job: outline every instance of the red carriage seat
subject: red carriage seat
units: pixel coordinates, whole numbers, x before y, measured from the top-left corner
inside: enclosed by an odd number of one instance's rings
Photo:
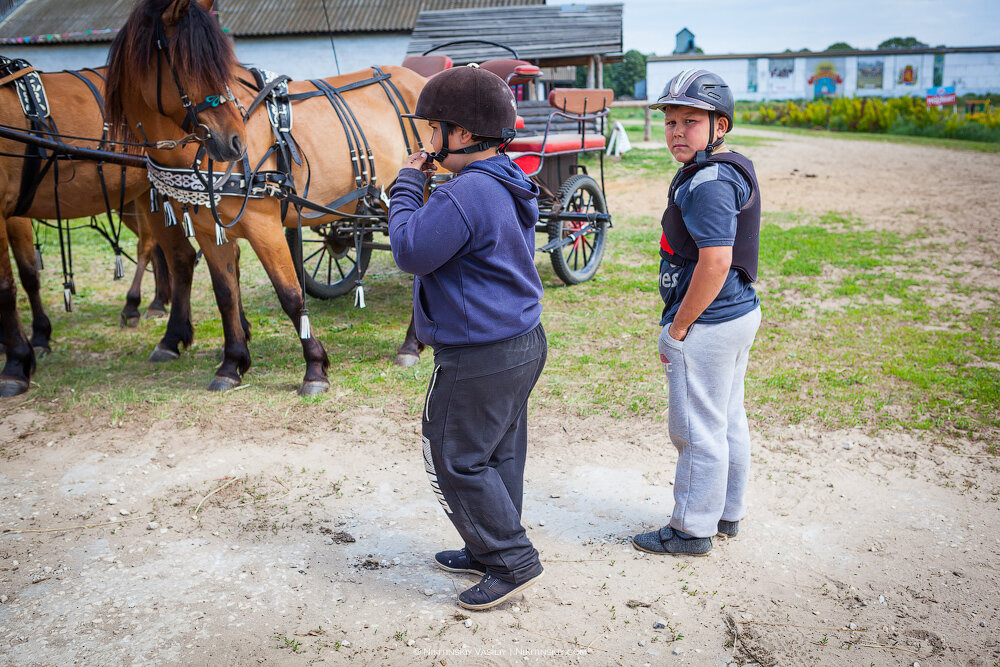
[[[419,55],[417,56],[407,56],[403,61],[402,65],[412,70],[425,77],[430,77],[453,66],[453,61],[447,55]]]
[[[494,59],[481,62],[480,67],[493,73],[505,80],[510,85],[519,85],[528,83],[540,76],[541,72],[540,68],[522,60],[510,59]]]

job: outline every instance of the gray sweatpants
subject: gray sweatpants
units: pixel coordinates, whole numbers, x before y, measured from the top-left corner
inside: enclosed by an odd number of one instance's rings
[[[669,525],[697,538],[716,535],[718,520],[739,521],[746,514],[745,495],[749,477],[750,435],[744,404],[744,382],[749,353],[761,320],[760,307],[739,318],[719,324],[694,323],[683,341],[676,341],[668,335],[669,324],[662,329],[658,346],[668,380],[669,394],[668,427],[671,440],[679,452],[674,485],[674,505]]]

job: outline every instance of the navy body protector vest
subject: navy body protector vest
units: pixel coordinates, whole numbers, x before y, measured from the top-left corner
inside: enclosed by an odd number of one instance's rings
[[[751,188],[751,195],[737,215],[737,230],[733,248],[732,268],[736,269],[751,283],[757,281],[760,216],[761,209],[758,184],[752,162],[741,154],[730,151],[709,156],[708,163],[727,163],[733,165],[746,179]],[[666,242],[665,253],[667,261],[680,267],[698,261],[699,249],[685,227],[680,209],[674,201],[675,193],[680,186],[694,176],[700,168],[696,163],[690,163],[678,170],[670,186],[668,206],[663,215],[661,224]]]

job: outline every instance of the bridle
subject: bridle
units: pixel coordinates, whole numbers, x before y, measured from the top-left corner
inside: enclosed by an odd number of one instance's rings
[[[166,35],[161,21],[157,21],[155,27],[156,33],[154,39],[156,47],[166,61],[185,112],[185,118],[182,124],[182,129],[193,134],[203,142],[211,138],[212,134],[210,128],[199,120],[199,114],[208,109],[217,107],[228,102],[239,105],[229,86],[222,93],[209,95],[197,105],[193,103],[184,88],[170,57],[169,50],[169,40]],[[167,116],[162,103],[162,71],[161,60],[157,57],[157,109],[161,115]]]

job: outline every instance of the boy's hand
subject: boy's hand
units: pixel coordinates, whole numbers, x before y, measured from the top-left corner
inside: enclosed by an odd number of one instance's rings
[[[677,341],[683,341],[686,337],[688,332],[688,328],[681,328],[673,323],[672,322],[668,329],[668,335],[672,338]]]
[[[426,177],[430,177],[435,173],[436,169],[433,161],[425,150],[409,155],[404,162],[401,168],[410,168],[420,170]]]

